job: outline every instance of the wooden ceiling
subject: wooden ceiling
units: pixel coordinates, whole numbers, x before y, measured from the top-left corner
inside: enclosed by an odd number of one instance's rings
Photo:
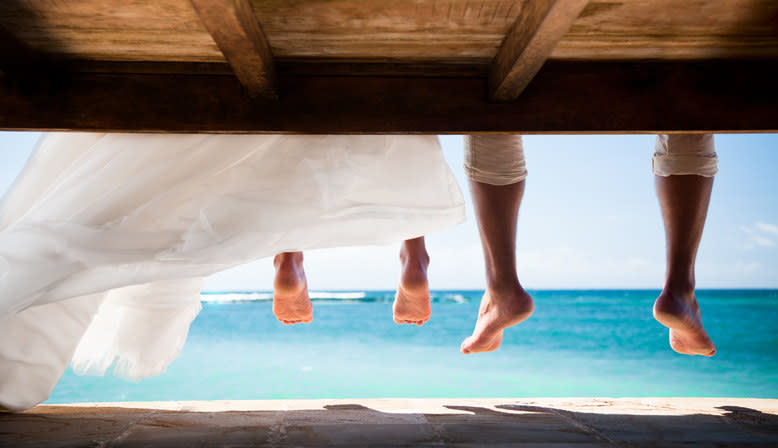
[[[518,0],[3,0],[0,6],[0,128],[198,132],[526,132],[778,131],[778,0]]]

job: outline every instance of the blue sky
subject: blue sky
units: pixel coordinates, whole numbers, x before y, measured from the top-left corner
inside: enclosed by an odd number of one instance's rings
[[[527,288],[660,288],[664,271],[664,236],[650,168],[654,141],[653,135],[597,136],[526,136],[524,140],[529,176],[520,215],[517,247],[520,280]],[[698,288],[778,287],[778,177],[774,172],[778,164],[778,134],[731,134],[716,136],[719,167],[697,264]],[[462,137],[441,136],[444,154],[467,199],[467,223],[427,236],[432,289],[476,289],[484,286],[480,243],[462,167]],[[367,247],[320,250],[307,253],[305,262],[310,288],[316,290],[351,289],[393,289],[399,272],[397,253],[399,245],[384,247]],[[264,259],[207,278],[205,290],[268,289],[272,287],[272,260]],[[0,132],[0,195],[6,191],[23,166],[40,134],[34,133]]]

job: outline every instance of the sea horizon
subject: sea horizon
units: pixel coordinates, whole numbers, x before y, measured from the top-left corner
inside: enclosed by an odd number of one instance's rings
[[[652,291],[661,292],[662,288],[624,288],[606,287],[590,288],[524,288],[528,292],[567,292],[582,291],[586,292],[609,291],[640,291],[645,292]],[[337,293],[360,292],[383,292],[394,290],[393,288],[323,288],[321,289],[310,289],[309,292],[314,293],[318,293],[333,292]],[[230,293],[273,293],[272,289],[210,289],[201,291],[201,295],[227,294]],[[778,287],[733,287],[731,288],[694,288],[698,292],[723,291],[774,291],[778,292]],[[460,291],[471,292],[484,291],[484,288],[432,288],[430,292],[462,292]]]
[[[529,290],[536,302],[536,313],[525,322],[506,331],[502,346],[497,352],[467,356],[459,353],[459,344],[472,330],[483,290],[432,290],[432,317],[423,327],[394,324],[390,310],[395,290],[342,290],[312,291],[315,322],[305,325],[284,326],[273,317],[271,291],[203,291],[203,310],[193,323],[181,355],[160,375],[132,383],[113,376],[100,377],[76,376],[69,368],[46,403],[118,401],[356,398],[568,397],[574,396],[609,397],[724,397],[778,398],[778,311],[778,289],[701,289],[697,291],[705,325],[719,350],[713,358],[682,356],[669,349],[666,329],[654,321],[650,311],[659,289]]]

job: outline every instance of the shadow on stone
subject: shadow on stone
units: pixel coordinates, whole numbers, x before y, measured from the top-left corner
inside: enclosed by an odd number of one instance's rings
[[[674,408],[648,407],[630,414],[625,405],[602,406],[595,412],[522,404],[500,404],[488,407],[457,403],[440,400],[444,404],[424,411],[404,410],[384,412],[358,403],[330,404],[309,409],[275,410],[229,410],[230,405],[241,407],[240,401],[221,405],[208,403],[192,410],[172,410],[125,407],[42,406],[19,414],[0,414],[0,447],[71,447],[80,446],[107,447],[160,447],[341,446],[395,447],[400,446],[491,446],[574,447],[629,446],[742,446],[765,447],[778,445],[778,416],[739,406],[718,406],[726,414],[685,413]]]

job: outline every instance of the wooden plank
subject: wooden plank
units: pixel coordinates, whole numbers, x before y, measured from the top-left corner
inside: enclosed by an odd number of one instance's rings
[[[353,61],[370,58],[393,63],[417,60],[486,65],[494,58],[503,39],[522,12],[522,0],[327,0],[251,0],[254,11],[267,36],[274,58],[332,58]],[[778,2],[773,0],[592,0],[552,52],[552,58],[590,60],[657,59],[705,60],[715,58],[778,57]],[[160,0],[148,1],[102,0],[59,1],[47,0],[2,0],[0,4],[0,24],[36,50],[69,58],[114,61],[224,62],[223,56],[188,0]]]
[[[411,62],[419,59],[462,64],[488,64],[495,55],[500,43],[520,12],[520,0],[335,0],[319,1],[251,0],[255,11],[269,37],[274,56],[279,58],[320,57],[354,60],[372,58],[380,62]]]
[[[297,58],[291,59],[275,58],[277,76],[393,76],[430,77],[486,77],[488,65],[443,64],[430,62],[391,63],[368,60],[347,62],[335,59],[331,60],[320,58]],[[180,62],[153,62],[68,60],[66,64],[69,71],[80,73],[84,72],[97,73],[117,73],[154,74],[217,75],[233,74],[231,67],[226,63]]]
[[[273,57],[265,35],[256,17],[248,0],[190,0],[205,27],[209,32],[232,68],[237,77],[252,97],[277,98],[277,82]]]
[[[586,60],[658,59],[700,60],[719,58],[778,58],[778,3],[774,0],[697,0],[693,1],[663,0],[594,0],[587,5],[552,52],[552,58]]]
[[[517,101],[510,103],[490,103],[484,94],[487,84],[485,77],[398,77],[292,76],[280,78],[280,101],[251,100],[232,75],[127,74],[76,73],[56,94],[29,95],[0,86],[0,129],[111,131],[280,133],[636,133],[705,131],[710,132],[778,132],[778,61],[599,63],[549,61]]]
[[[527,86],[549,57],[557,43],[568,30],[588,2],[588,0],[526,0],[521,14],[504,40],[489,69],[489,98],[494,101],[511,101],[516,99]]]
[[[47,56],[32,49],[10,32],[0,26],[0,83],[4,84],[9,90],[16,90],[24,94],[38,94],[51,92],[54,88],[62,85],[67,74],[61,65],[56,63]]]
[[[486,66],[493,60],[504,38],[523,11],[523,0],[250,0],[276,61],[304,58],[337,59],[345,63],[366,61],[395,64],[414,62]],[[551,59],[601,60],[650,59],[707,60],[717,58],[778,58],[778,1],[771,0],[592,0],[553,50]],[[225,63],[223,55],[188,0],[129,1],[125,0],[1,0],[0,5],[0,24],[36,51],[72,59],[104,61]]]
[[[0,81],[2,81],[8,86],[14,85],[16,88],[24,79],[20,72],[24,71],[28,68],[37,65],[39,57],[20,41],[11,33],[0,26]]]
[[[125,0],[84,0],[72,1],[50,0],[1,0],[0,5],[0,24],[36,51],[64,58],[117,61],[162,61],[225,62],[222,54],[188,0],[129,1]]]

